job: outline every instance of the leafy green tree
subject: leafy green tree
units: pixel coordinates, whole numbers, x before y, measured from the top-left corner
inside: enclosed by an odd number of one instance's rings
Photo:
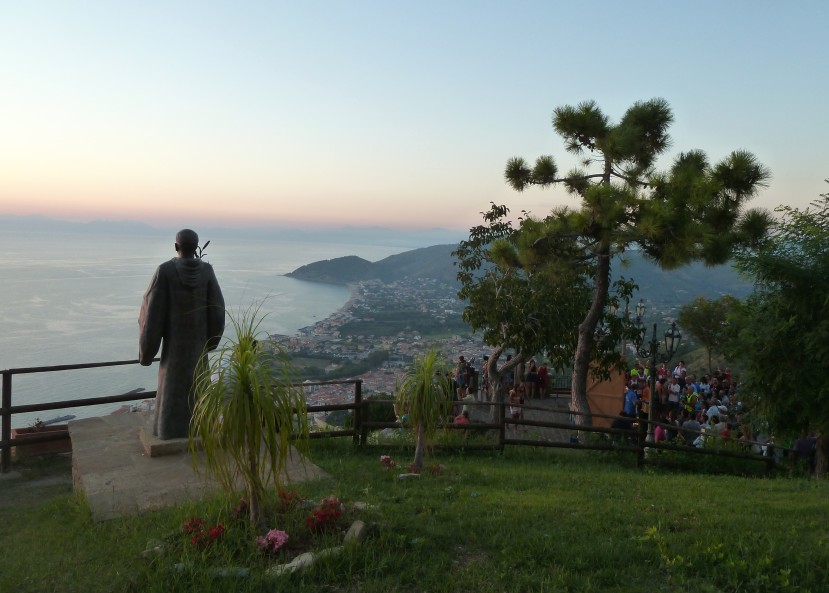
[[[656,158],[670,146],[668,130],[674,116],[665,100],[655,99],[633,104],[618,123],[612,123],[593,101],[554,109],[553,128],[565,141],[566,150],[582,158],[582,168],[576,168],[561,177],[553,156],[540,156],[531,168],[522,157],[510,158],[505,169],[505,180],[518,192],[533,186],[547,187],[560,184],[582,201],[579,209],[558,208],[528,245],[544,245],[547,255],[560,261],[560,267],[592,265],[591,304],[578,326],[577,342],[574,355],[571,406],[576,412],[589,412],[586,393],[589,368],[599,323],[605,317],[611,286],[611,261],[614,256],[634,247],[664,268],[674,268],[698,259],[712,265],[727,262],[736,245],[752,243],[762,237],[768,228],[770,215],[760,210],[744,210],[745,203],[765,185],[770,173],[747,151],[736,151],[713,166],[703,152],[695,150],[678,154],[669,170],[660,173],[655,167]]]
[[[526,217],[521,217],[519,229],[513,228],[507,206],[491,204],[490,211],[483,213],[485,224],[471,228],[469,239],[461,242],[454,254],[458,259],[460,288],[459,297],[466,301],[463,317],[473,330],[482,334],[483,341],[494,349],[488,360],[488,376],[494,391],[494,401],[501,402],[506,391],[501,378],[534,355],[542,352],[548,357],[553,368],[560,371],[570,366],[577,339],[577,327],[590,305],[590,261],[583,266],[561,265],[562,260],[545,252],[550,249],[561,252],[562,243],[552,244],[545,238],[535,241],[546,222]],[[630,320],[609,316],[603,321],[600,334],[601,346],[595,350],[602,367],[621,366],[621,359],[614,346],[622,336],[632,339],[637,331]],[[629,299],[636,286],[622,278],[616,283],[611,298],[618,304],[619,300]],[[507,350],[514,350],[514,357],[499,367],[500,356]],[[499,409],[496,405],[492,410],[494,416]]]
[[[461,242],[453,255],[458,258],[460,288],[458,297],[467,302],[462,317],[473,330],[482,334],[483,341],[494,348],[487,362],[487,371],[495,402],[502,402],[507,386],[502,385],[502,378],[515,371],[534,354],[547,350],[553,367],[560,368],[569,364],[569,350],[573,336],[571,320],[581,314],[587,299],[583,278],[574,274],[567,274],[568,281],[550,274],[546,266],[536,261],[521,260],[519,241],[521,230],[514,228],[508,218],[509,208],[492,204],[488,212],[483,213],[485,224],[471,228],[469,239]],[[501,355],[508,349],[516,352],[512,358],[499,366]],[[567,284],[568,291],[554,291],[556,281],[561,285]],[[531,219],[522,218],[521,227],[535,223]],[[493,416],[497,416],[499,408],[492,407]]]
[[[751,398],[757,411],[772,424],[775,430],[795,435],[808,430],[817,431],[817,474],[826,478],[829,459],[829,382],[825,376],[829,365],[829,193],[803,211],[783,205],[776,210],[783,215],[773,235],[757,249],[741,252],[737,257],[737,265],[756,279],[756,291],[749,297],[740,317],[738,358],[744,366],[742,393]]]
[[[422,468],[426,445],[434,436],[440,419],[448,414],[451,409],[453,392],[453,385],[448,379],[448,370],[442,362],[436,350],[433,349],[415,360],[408,369],[405,377],[398,390],[396,401],[398,409],[408,413],[410,422],[415,430],[415,448],[413,464],[417,469]]]
[[[236,319],[231,316],[235,337],[227,340],[212,364],[197,371],[195,383],[196,402],[190,428],[190,446],[195,465],[200,457],[199,448],[195,446],[196,436],[200,439],[206,470],[213,475],[229,494],[236,490],[236,480],[239,475],[246,486],[250,522],[259,531],[265,529],[263,505],[267,485],[271,480],[278,485],[292,444],[302,453],[307,454],[309,434],[305,400],[301,388],[294,385],[296,374],[287,353],[278,348],[273,352],[265,354],[258,344],[257,335],[261,319],[257,320],[256,310],[249,310]]]
[[[725,354],[727,347],[733,340],[734,326],[729,320],[736,311],[740,301],[732,295],[725,295],[719,299],[709,300],[703,296],[697,298],[681,307],[678,319],[679,325],[690,332],[703,346],[706,350],[708,362],[708,372],[712,373],[712,353]]]

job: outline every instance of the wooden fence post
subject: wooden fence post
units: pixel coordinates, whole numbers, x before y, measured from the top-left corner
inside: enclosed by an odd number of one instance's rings
[[[353,445],[359,445],[363,441],[363,417],[362,384],[362,380],[355,380],[354,409],[354,426]]]
[[[506,436],[505,432],[506,408],[506,403],[505,399],[501,396],[501,401],[496,407],[497,412],[498,416],[499,432],[499,445],[503,453],[505,445],[505,440]]]
[[[12,376],[10,372],[5,371],[2,377],[2,407],[0,407],[0,440],[8,442],[11,438],[11,406]],[[0,473],[5,473],[10,470],[11,460],[11,446],[5,446],[0,453]]]

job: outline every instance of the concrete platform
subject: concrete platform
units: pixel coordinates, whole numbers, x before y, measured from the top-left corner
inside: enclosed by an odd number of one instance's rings
[[[141,430],[149,421],[149,413],[133,412],[68,422],[72,446],[73,476],[74,490],[85,494],[93,519],[99,521],[132,515],[207,497],[220,490],[218,484],[205,474],[194,471],[191,455],[185,451],[172,452],[163,456],[149,457],[141,440]],[[329,477],[325,472],[292,450],[283,477],[285,484]]]

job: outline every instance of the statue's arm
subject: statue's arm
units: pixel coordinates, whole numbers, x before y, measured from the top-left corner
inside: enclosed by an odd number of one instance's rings
[[[139,316],[139,361],[141,365],[147,366],[151,365],[160,348],[166,322],[166,314],[168,306],[168,291],[164,285],[164,280],[159,268],[155,273],[144,295]]]
[[[224,298],[214,272],[210,267],[210,280],[208,284],[208,337],[207,350],[215,350],[218,346],[225,327],[225,307]]]

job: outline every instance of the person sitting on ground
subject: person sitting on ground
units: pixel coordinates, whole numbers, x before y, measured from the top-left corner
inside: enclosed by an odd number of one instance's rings
[[[693,446],[695,441],[700,435],[701,426],[695,417],[686,411],[683,411],[682,418],[682,430],[681,435],[684,440],[686,445]]]
[[[667,415],[667,423],[669,426],[666,430],[668,442],[673,441],[679,437],[682,424],[682,420],[677,411],[673,409],[669,409]]]
[[[726,439],[730,434],[727,423],[724,420],[724,413],[716,416],[712,416],[709,422],[710,426],[707,432],[715,437]]]
[[[667,423],[668,419],[662,415],[658,420],[659,424],[655,424],[653,433],[655,442],[663,442],[667,441],[667,433],[664,426],[661,424]]]
[[[408,407],[400,410],[396,401],[393,405],[394,412],[398,423],[404,428],[409,422],[409,418]]]
[[[462,409],[462,413],[469,415],[471,407],[469,404],[476,401],[475,395],[470,391],[462,400],[463,404]]]
[[[462,413],[455,417],[453,423],[456,425],[466,425],[470,424],[469,413],[466,409]]]
[[[720,414],[720,409],[717,404],[716,400],[712,400],[705,414],[708,419],[715,417],[719,418]]]

